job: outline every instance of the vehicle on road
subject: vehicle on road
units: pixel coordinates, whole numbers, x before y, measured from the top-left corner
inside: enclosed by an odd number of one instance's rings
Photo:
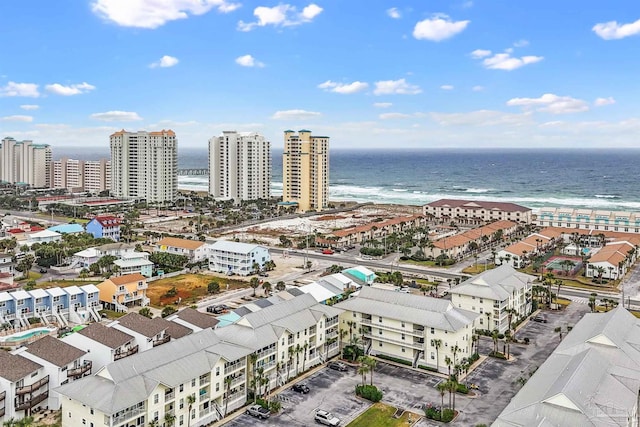
[[[531,318],[534,322],[547,323],[547,318],[542,315],[537,315]]]
[[[347,371],[348,369],[347,365],[341,362],[337,362],[334,361],[330,362],[329,361],[328,367],[331,369],[339,371]]]
[[[340,424],[341,420],[333,415],[333,414],[327,411],[323,410],[317,410],[314,417],[315,421],[325,425],[332,426],[337,426]]]
[[[292,388],[293,391],[303,394],[305,394],[309,393],[310,389],[309,388],[306,384],[302,383],[297,383],[299,384],[294,384]]]
[[[328,255],[334,254],[334,250],[333,250],[329,248],[322,250],[322,254],[330,254]]]
[[[249,415],[253,416],[257,418],[264,419],[269,418],[270,414],[269,410],[261,406],[262,405],[257,405],[253,405],[247,409],[245,413]]]
[[[269,274],[265,272],[261,271],[259,273],[258,271],[258,276],[263,277],[269,277]]]
[[[367,255],[363,255],[361,258],[364,260],[370,260],[374,259],[372,257]]]
[[[47,273],[47,269],[45,268],[40,268],[39,271],[39,273],[43,274]]]
[[[217,314],[221,314],[225,312],[229,309],[226,305],[222,304],[218,305],[212,305],[207,307],[206,310],[209,313]]]

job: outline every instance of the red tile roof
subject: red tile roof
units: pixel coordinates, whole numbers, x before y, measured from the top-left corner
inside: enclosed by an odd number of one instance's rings
[[[472,200],[444,199],[441,199],[430,203],[426,206],[437,207],[443,207],[475,209],[498,210],[508,212],[524,212],[531,211],[531,209],[513,203],[499,202],[476,201]]]
[[[106,215],[102,216],[97,216],[92,219],[96,220],[99,223],[104,227],[112,227],[120,225],[121,221],[121,219],[115,216],[111,215]]]

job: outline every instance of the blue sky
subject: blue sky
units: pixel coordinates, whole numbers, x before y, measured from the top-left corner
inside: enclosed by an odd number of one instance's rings
[[[282,130],[307,128],[332,138],[332,149],[350,148],[533,147],[636,147],[640,128],[640,98],[637,90],[640,60],[640,2],[624,0],[603,2],[592,0],[441,0],[419,1],[353,0],[276,1],[208,0],[7,0],[0,3],[3,28],[0,32],[0,135],[50,144],[56,146],[108,146],[108,135],[115,130],[175,129],[182,147],[206,147],[208,139],[224,130],[259,131],[271,140],[274,147],[282,147]]]

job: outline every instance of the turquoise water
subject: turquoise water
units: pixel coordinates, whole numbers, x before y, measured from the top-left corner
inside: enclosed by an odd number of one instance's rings
[[[45,335],[51,332],[52,331],[46,330],[37,330],[29,332],[19,335],[14,335],[7,338],[6,341],[12,342],[25,340],[26,339],[34,337],[34,336]]]

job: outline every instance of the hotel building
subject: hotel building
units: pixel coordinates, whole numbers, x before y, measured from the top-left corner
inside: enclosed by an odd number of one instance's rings
[[[150,203],[175,201],[177,193],[177,141],[175,133],[171,130],[164,130],[157,132],[147,132],[143,131],[134,133],[123,130],[110,135],[111,157],[111,171],[112,193],[114,197],[134,199],[143,199]]]
[[[94,193],[98,193],[110,189],[111,180],[110,161],[106,159],[94,161],[87,161],[64,158],[52,162],[50,182],[52,188],[64,188],[71,192],[81,192],[85,191]]]
[[[240,133],[233,131],[224,131],[221,136],[214,137],[209,140],[209,192],[214,198],[232,199],[237,203],[243,200],[269,199],[270,195],[271,161],[270,142],[265,140],[264,136],[254,132],[248,133]]]
[[[569,228],[581,230],[610,231],[628,233],[640,233],[640,213],[635,212],[615,211],[583,209],[547,207],[540,207],[535,220],[536,225],[543,227],[550,226]]]
[[[44,144],[33,144],[32,141],[18,141],[9,137],[3,139],[0,149],[0,180],[10,183],[22,183],[37,188],[46,188],[50,186],[51,153],[51,146]]]
[[[468,225],[476,225],[499,220],[507,220],[519,223],[530,224],[532,221],[532,209],[511,203],[450,199],[441,199],[423,206],[424,215],[437,219],[444,222],[456,222]]]
[[[329,136],[312,136],[310,130],[300,130],[297,134],[291,130],[285,130],[284,135],[283,172],[283,202],[297,203],[298,212],[319,211],[327,207],[329,199],[328,189],[329,185]]]

